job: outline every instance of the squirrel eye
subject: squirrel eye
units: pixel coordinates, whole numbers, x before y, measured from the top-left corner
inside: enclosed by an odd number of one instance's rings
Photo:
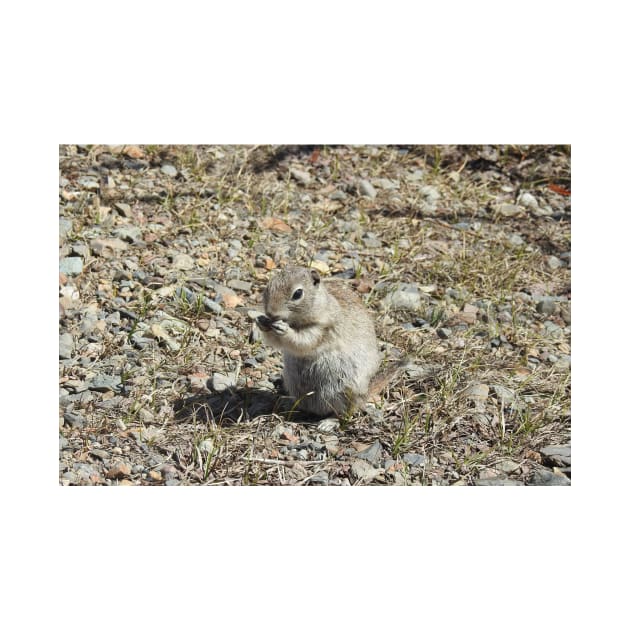
[[[299,300],[303,295],[303,291],[300,287],[299,289],[295,290],[291,298],[293,300]]]

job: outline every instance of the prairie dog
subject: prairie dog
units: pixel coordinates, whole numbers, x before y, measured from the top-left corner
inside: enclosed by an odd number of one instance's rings
[[[316,270],[297,267],[290,267],[275,275],[265,289],[263,298],[266,315],[258,317],[257,322],[266,343],[283,351],[284,361],[283,381],[290,395],[297,399],[300,408],[319,416],[334,415],[342,417],[362,405],[371,389],[371,383],[379,368],[380,356],[372,318],[359,297],[348,287],[341,282],[333,280],[322,280]]]

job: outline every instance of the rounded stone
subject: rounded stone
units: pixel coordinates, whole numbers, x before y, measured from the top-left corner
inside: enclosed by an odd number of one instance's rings
[[[176,176],[178,171],[177,170],[173,165],[169,164],[164,164],[161,168],[161,172],[166,175],[171,177],[175,177]]]
[[[377,192],[370,182],[366,180],[360,180],[358,184],[358,190],[361,195],[373,199],[377,196]]]
[[[67,275],[79,275],[83,270],[83,258],[76,256],[66,257],[61,259],[59,263],[59,271]]]
[[[175,268],[181,270],[189,270],[195,268],[195,263],[193,258],[189,255],[184,253],[174,255],[172,263]]]
[[[542,313],[540,314],[550,315],[554,314],[556,310],[556,306],[555,301],[549,298],[543,298],[537,303],[536,308],[537,312]]]

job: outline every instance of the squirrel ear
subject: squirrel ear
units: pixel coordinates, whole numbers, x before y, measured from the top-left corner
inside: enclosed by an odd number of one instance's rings
[[[317,270],[313,269],[311,271],[311,275],[314,287],[315,286],[317,286],[320,282],[320,276]]]

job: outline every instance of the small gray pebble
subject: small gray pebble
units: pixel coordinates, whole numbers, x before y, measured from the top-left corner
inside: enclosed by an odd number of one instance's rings
[[[552,321],[548,320],[543,323],[544,325],[546,334],[552,337],[557,338],[562,337],[563,332],[562,327]]]
[[[481,479],[475,480],[474,485],[477,486],[521,486],[525,485],[524,482],[516,479],[502,478],[494,478],[490,479]]]
[[[114,326],[120,326],[121,322],[121,319],[120,312],[116,311],[106,317],[105,320],[108,323]]]
[[[106,451],[105,450],[96,448],[91,450],[90,453],[101,460],[105,461],[110,459],[110,454]]]
[[[312,476],[309,480],[310,485],[328,485],[329,481],[329,477],[327,471],[320,471]]]
[[[518,214],[523,211],[520,207],[514,204],[502,204],[497,207],[497,213],[506,216],[513,216]]]
[[[86,312],[81,322],[80,329],[83,336],[88,335],[94,328],[98,322],[98,318],[96,313],[92,313]]]
[[[467,299],[468,293],[466,289],[460,288],[447,288],[445,293],[449,297],[457,301],[462,301]]]
[[[549,216],[554,214],[552,209],[550,206],[544,205],[544,206],[532,209],[533,213],[537,216]]]
[[[555,313],[556,309],[556,305],[554,300],[549,298],[542,298],[536,305],[536,311],[542,314],[549,315]]]
[[[59,217],[59,234],[60,238],[64,238],[72,232],[73,224],[72,220],[64,217]]]
[[[131,217],[132,215],[131,206],[128,204],[122,202],[118,202],[114,204],[115,208],[119,211],[119,213],[126,217]]]
[[[366,180],[359,180],[357,188],[360,195],[368,197],[373,199],[377,196],[377,192],[370,182]]]
[[[210,299],[211,298],[204,297],[203,300],[204,309],[215,314],[219,315],[223,312],[223,307],[215,301]]]
[[[59,359],[70,359],[72,355],[74,344],[73,336],[69,333],[63,333],[59,338]]]
[[[185,287],[177,287],[175,290],[175,295],[177,298],[190,304],[196,303],[197,298],[198,294]]]
[[[118,391],[121,389],[122,385],[120,376],[115,375],[113,376],[101,374],[102,375],[97,375],[88,383],[88,388],[93,391]]]
[[[417,311],[421,308],[424,302],[424,298],[415,284],[402,283],[388,290],[383,300],[383,306],[395,311],[398,310]]]
[[[367,403],[365,407],[365,412],[373,422],[381,423],[384,419],[384,413],[382,409],[380,409],[375,405],[371,403]]]
[[[571,480],[567,477],[563,475],[554,473],[553,471],[546,469],[537,469],[530,477],[528,481],[529,485],[558,486],[571,486]]]
[[[252,283],[240,280],[234,279],[236,280],[230,280],[227,284],[230,288],[246,292],[246,293],[250,293],[252,288]]]
[[[358,459],[363,459],[374,465],[377,465],[382,455],[382,446],[377,439],[369,448],[355,455]]]
[[[556,369],[564,370],[568,370],[571,365],[571,359],[570,355],[560,354],[556,363],[554,364]]]
[[[171,177],[175,177],[176,176],[178,171],[177,170],[173,165],[169,164],[164,164],[160,169],[162,173],[166,175]]]
[[[141,350],[146,349],[144,348],[149,348],[155,344],[154,340],[148,338],[144,336],[142,332],[137,332],[131,335],[131,341],[134,346]]]
[[[139,227],[135,226],[123,226],[114,230],[113,234],[122,240],[130,243],[134,243],[138,242],[142,240],[142,231]]]
[[[267,360],[268,356],[269,356],[267,352],[263,350],[259,351],[254,357],[258,362],[263,362]]]
[[[67,275],[78,275],[82,273],[83,269],[83,258],[76,256],[66,257],[61,259],[59,263],[59,271]]]
[[[571,466],[571,447],[568,445],[560,445],[558,446],[551,446],[540,449],[540,453],[553,465],[558,466]]]
[[[391,190],[399,188],[399,182],[386,178],[378,178],[373,180],[374,185],[385,190]]]
[[[312,179],[309,173],[295,168],[291,168],[289,172],[291,177],[300,183],[304,185],[308,185],[311,183]]]
[[[100,185],[97,179],[93,177],[84,176],[78,178],[77,183],[82,187],[91,190],[99,190]]]
[[[73,467],[78,475],[80,479],[88,480],[90,476],[95,475],[99,476],[97,471],[92,464],[80,463],[78,464],[74,464]]]
[[[515,402],[516,396],[514,392],[510,389],[501,385],[496,384],[491,386],[491,388],[497,396],[500,402],[504,405],[510,405]]]
[[[403,455],[403,461],[411,466],[419,467],[424,466],[425,462],[425,456],[415,453],[407,453]]]
[[[106,400],[98,401],[95,406],[99,409],[112,410],[120,409],[123,403],[123,398],[120,396],[116,396]]]
[[[382,247],[382,243],[380,239],[376,238],[375,236],[367,235],[362,238],[365,247],[372,248],[378,248]]]
[[[70,403],[75,403],[79,405],[85,405],[90,402],[95,398],[92,393],[88,391],[83,391],[75,394],[71,394],[64,396],[60,396],[59,403],[61,407],[66,408]]]
[[[138,420],[145,424],[151,424],[155,422],[155,418],[153,413],[145,407],[139,409],[137,416]]]
[[[224,324],[219,324],[218,326],[220,330],[222,330],[227,336],[232,337],[238,337],[240,333],[239,332],[238,330],[232,327],[228,326]]]
[[[72,245],[71,250],[73,256],[85,258],[85,257],[89,256],[90,251],[88,246],[83,244],[76,243]]]
[[[185,253],[174,254],[172,261],[172,264],[175,269],[184,270],[190,270],[195,267],[195,263],[193,258],[189,255]]]
[[[81,414],[70,411],[66,411],[64,414],[64,420],[65,424],[73,428],[82,428],[85,426],[86,420]]]
[[[532,194],[527,192],[523,192],[519,197],[518,202],[520,205],[526,208],[537,209],[538,207],[538,202],[536,198]]]
[[[515,472],[520,469],[520,463],[510,460],[505,460],[496,464],[496,468],[506,474],[511,474]]]
[[[414,364],[410,364],[405,367],[405,373],[410,377],[416,379],[420,379],[426,377],[428,373],[427,369],[419,365]]]
[[[555,256],[550,256],[547,260],[547,265],[548,265],[550,269],[555,270],[565,266],[565,263]]]
[[[474,300],[473,305],[477,307],[481,310],[483,311],[487,311],[492,309],[492,302],[489,300],[485,299],[482,299],[478,300]]]
[[[422,186],[419,191],[420,193],[430,205],[434,203],[440,198],[440,192],[436,187],[432,186]]]
[[[366,461],[362,459],[354,459],[351,465],[351,471],[355,478],[367,481],[378,475],[381,471],[377,469]]]

